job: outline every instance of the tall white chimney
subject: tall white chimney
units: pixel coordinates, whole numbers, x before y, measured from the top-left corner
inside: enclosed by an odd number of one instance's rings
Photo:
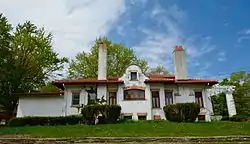
[[[180,79],[188,79],[188,76],[186,62],[186,54],[184,49],[183,46],[178,45],[176,46],[175,46],[174,50],[173,54],[174,52],[174,68],[175,76],[177,80]]]
[[[98,63],[98,80],[106,80],[107,78],[106,74],[107,72],[107,49],[106,45],[102,42],[100,43],[99,44],[99,48]]]

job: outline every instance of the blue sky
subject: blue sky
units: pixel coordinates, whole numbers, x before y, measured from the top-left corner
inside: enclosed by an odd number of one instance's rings
[[[116,41],[121,41],[138,52],[137,55],[149,60],[149,64],[154,66],[158,65],[162,65],[166,67],[171,71],[173,70],[171,52],[174,44],[183,44],[187,51],[189,75],[195,77],[213,77],[218,78],[226,76],[233,71],[246,70],[250,70],[250,66],[248,62],[248,54],[250,51],[250,18],[247,18],[250,13],[250,1],[246,0],[237,1],[229,0],[208,0],[192,0],[188,1],[172,0],[157,0],[155,1],[149,1],[144,4],[135,5],[131,6],[131,10],[123,15],[119,21],[118,26],[113,28],[108,34],[110,38]]]
[[[244,0],[181,0],[73,0],[38,0],[35,2],[32,0],[24,0],[20,1],[10,0],[0,0],[0,9],[13,25],[29,20],[39,26],[43,26],[47,30],[54,34],[53,48],[62,56],[66,56],[72,58],[78,53],[82,51],[88,51],[96,38],[100,36],[106,36],[115,42],[121,42],[127,47],[133,48],[139,57],[147,60],[152,67],[159,65],[165,66],[169,71],[173,72],[173,62],[172,55],[173,47],[177,44],[182,44],[186,50],[189,72],[189,77],[211,78],[220,79],[235,71],[245,70],[250,71],[250,66],[248,63],[248,54],[250,51],[250,19],[248,15],[250,14],[250,0]]]

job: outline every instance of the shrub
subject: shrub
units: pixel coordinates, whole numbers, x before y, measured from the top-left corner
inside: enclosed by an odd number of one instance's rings
[[[229,121],[229,116],[222,116],[221,122],[222,121]]]
[[[117,105],[105,105],[97,104],[93,104],[91,105],[87,105],[82,108],[82,114],[83,118],[87,124],[94,124],[95,120],[95,117],[99,115],[100,114],[102,115],[102,119],[99,119],[99,123],[117,123],[117,119],[118,119],[121,113],[121,107]]]
[[[10,119],[10,121],[8,123],[9,126],[27,126],[44,125],[71,125],[78,124],[82,122],[82,116],[77,116],[74,115],[70,116],[64,116],[54,117],[32,116],[16,118]]]
[[[176,103],[178,104],[169,105],[164,107],[164,112],[167,119],[167,120],[175,122],[194,122],[198,116],[198,115],[200,111],[200,106],[198,104],[194,103]]]
[[[236,115],[235,115],[231,117],[230,116],[230,121],[241,122],[250,121],[250,115],[248,114],[238,114]]]

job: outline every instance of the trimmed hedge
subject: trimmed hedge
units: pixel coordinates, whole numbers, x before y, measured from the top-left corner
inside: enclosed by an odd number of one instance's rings
[[[87,124],[93,124],[95,123],[95,119],[100,113],[102,116],[103,117],[99,117],[99,123],[117,123],[118,118],[120,117],[121,111],[121,107],[118,105],[112,105],[90,104],[92,105],[87,105],[82,108],[82,114],[83,118]]]
[[[229,118],[230,121],[241,122],[250,122],[250,115],[248,114],[239,114],[235,115]]]
[[[164,106],[164,112],[167,120],[175,122],[194,122],[198,116],[199,112],[200,112],[200,108],[199,104],[193,103],[178,103],[176,104]]]
[[[32,116],[16,118],[10,119],[10,121],[8,123],[9,126],[28,126],[45,125],[72,125],[82,123],[83,119],[82,116],[74,115],[70,116],[64,116],[54,117]]]

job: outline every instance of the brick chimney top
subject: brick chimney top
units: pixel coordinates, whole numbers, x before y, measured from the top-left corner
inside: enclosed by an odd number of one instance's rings
[[[174,49],[174,53],[176,51],[184,51],[184,50],[183,46],[179,45],[176,45]]]
[[[101,48],[107,48],[105,43],[101,42],[99,44],[100,49]]]

